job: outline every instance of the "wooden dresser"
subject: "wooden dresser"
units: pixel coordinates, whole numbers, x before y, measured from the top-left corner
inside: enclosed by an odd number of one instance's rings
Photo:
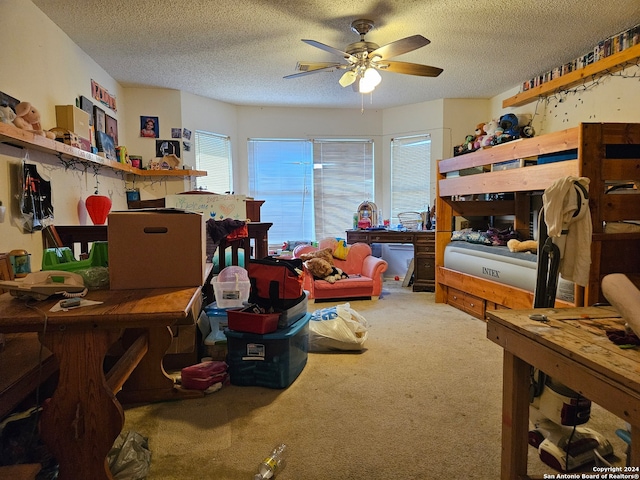
[[[413,272],[414,276],[413,291],[434,291],[435,287],[435,231],[412,231],[364,230],[346,230],[348,244],[359,242],[370,244],[376,243],[397,244],[412,244],[414,248]]]

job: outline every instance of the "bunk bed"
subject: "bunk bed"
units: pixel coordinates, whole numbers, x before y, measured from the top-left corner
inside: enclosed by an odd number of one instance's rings
[[[589,280],[585,287],[574,285],[573,296],[560,296],[556,301],[556,307],[587,306],[604,300],[600,290],[601,279],[608,273],[631,273],[640,271],[640,232],[627,222],[640,220],[640,194],[637,187],[640,183],[640,123],[582,123],[575,127],[531,138],[518,140],[439,161],[437,185],[436,278],[436,302],[450,304],[484,320],[486,310],[502,308],[532,308],[534,289],[493,278],[487,278],[467,272],[445,260],[450,254],[452,234],[460,223],[456,218],[507,218],[522,239],[533,239],[537,204],[533,200],[557,179],[568,176],[590,178],[589,204],[593,227]],[[506,162],[515,168],[503,169]]]

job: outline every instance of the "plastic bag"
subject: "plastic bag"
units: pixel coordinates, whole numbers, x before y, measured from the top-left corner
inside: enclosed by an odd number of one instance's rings
[[[351,308],[349,303],[314,311],[309,324],[309,352],[317,352],[334,350],[355,351],[363,350],[368,334],[369,324],[363,316]]]
[[[120,434],[114,443],[112,448],[107,457],[108,462],[111,473],[116,480],[143,480],[148,476],[151,459],[151,453],[148,446],[148,439],[137,433],[138,432],[128,431]]]
[[[20,176],[20,181],[21,191],[18,196],[20,208],[20,215],[19,220],[23,229],[27,232],[41,231],[44,227],[53,224],[53,207],[51,193],[51,183],[43,178],[38,174],[36,165],[25,163],[29,160],[28,153],[26,153],[22,162]]]

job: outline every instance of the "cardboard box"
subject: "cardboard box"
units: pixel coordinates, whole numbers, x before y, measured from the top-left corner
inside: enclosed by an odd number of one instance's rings
[[[68,130],[83,138],[88,138],[90,134],[90,122],[88,113],[73,105],[56,105],[56,121],[57,127],[63,128]]]
[[[203,216],[199,213],[172,209],[154,209],[111,212],[108,217],[108,249],[110,286],[111,290],[150,288],[165,288],[202,286],[205,281],[205,232]]]

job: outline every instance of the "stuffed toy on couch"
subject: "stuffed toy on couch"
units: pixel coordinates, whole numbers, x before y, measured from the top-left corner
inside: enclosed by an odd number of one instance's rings
[[[349,277],[342,270],[334,265],[333,258],[333,252],[332,248],[325,248],[313,252],[302,254],[299,258],[303,261],[305,266],[314,278],[324,280],[330,283],[334,283],[338,280]]]

